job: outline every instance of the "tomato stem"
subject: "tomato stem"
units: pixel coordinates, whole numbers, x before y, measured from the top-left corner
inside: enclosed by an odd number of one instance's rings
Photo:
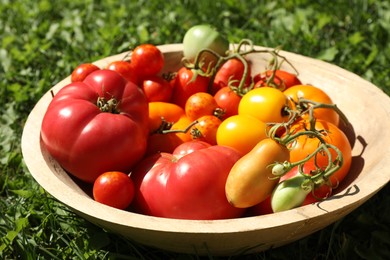
[[[199,122],[196,120],[194,121],[188,125],[185,129],[173,129],[163,130],[160,132],[158,132],[162,134],[175,133],[186,133],[197,123]]]
[[[349,121],[345,114],[340,110],[336,104],[328,104],[316,102],[312,100],[301,98],[299,98],[297,104],[296,104],[298,108],[303,108],[300,114],[309,113],[311,119],[312,121],[314,117],[313,113],[315,109],[321,108],[332,109],[337,112],[337,113],[340,117],[344,123],[345,125],[349,125]]]

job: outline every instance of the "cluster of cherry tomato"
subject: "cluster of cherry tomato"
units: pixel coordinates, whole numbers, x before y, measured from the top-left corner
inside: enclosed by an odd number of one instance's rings
[[[97,84],[97,72],[114,71],[137,88],[144,95],[146,107],[139,104],[136,109],[125,114],[146,132],[122,138],[146,139],[135,144],[140,148],[141,158],[137,158],[125,167],[113,167],[98,174],[98,169],[83,179],[93,183],[93,194],[96,201],[122,209],[128,209],[155,216],[194,219],[214,219],[239,217],[248,212],[258,215],[284,210],[311,203],[330,196],[333,189],[347,176],[351,163],[351,147],[347,138],[339,127],[341,113],[322,89],[302,83],[297,74],[280,69],[277,63],[278,53],[271,51],[275,58],[269,69],[254,72],[244,55],[257,51],[252,49],[241,52],[239,46],[236,50],[228,51],[228,47],[218,33],[214,41],[220,44],[215,48],[192,50],[193,57],[186,57],[179,70],[161,74],[165,64],[163,53],[153,44],[143,44],[136,47],[129,57],[109,63],[104,69],[90,63],[82,64],[73,71],[71,78],[73,86],[86,82],[92,85]],[[109,99],[111,93],[100,93],[99,105],[101,112],[121,114],[118,103],[127,99],[132,95],[123,90],[123,99]],[[52,129],[43,128],[43,136],[49,145]],[[77,169],[63,167],[82,180],[85,175],[74,173]],[[136,113],[146,113],[148,119],[137,119]],[[69,159],[57,158],[61,162]],[[185,48],[184,55],[190,52]]]

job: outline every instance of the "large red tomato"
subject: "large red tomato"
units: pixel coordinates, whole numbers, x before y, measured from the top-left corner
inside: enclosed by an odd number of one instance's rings
[[[134,168],[131,176],[135,182],[136,194],[133,203],[135,210],[140,213],[160,217],[183,219],[193,219],[202,220],[223,219],[240,217],[243,213],[243,209],[236,208],[229,204],[226,198],[225,191],[225,183],[230,170],[236,161],[240,158],[240,154],[236,150],[222,146],[202,146],[183,156],[183,150],[186,150],[184,146],[190,145],[193,150],[194,143],[190,142],[179,146],[172,154],[166,153],[160,153],[147,157]]]
[[[142,158],[145,152],[148,133],[148,105],[142,90],[133,83],[126,80],[115,71],[107,70],[97,70],[88,75],[83,82],[75,82],[66,86],[56,93],[48,107],[43,119],[41,133],[43,144],[53,158],[57,160],[62,167],[70,173],[83,181],[92,182],[101,174],[108,171],[120,171],[127,172]]]

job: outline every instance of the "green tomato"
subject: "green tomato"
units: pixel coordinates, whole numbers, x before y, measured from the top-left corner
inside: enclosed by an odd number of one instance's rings
[[[193,62],[195,58],[199,52],[203,49],[209,49],[214,51],[220,55],[224,57],[229,49],[229,44],[228,40],[223,37],[215,28],[210,25],[206,24],[196,25],[190,28],[186,33],[183,39],[183,54],[186,59]]]
[[[304,175],[298,175],[292,178],[287,179],[279,183],[274,190],[271,197],[271,205],[273,212],[278,212],[287,210],[298,207],[302,205],[306,197],[311,191],[310,185],[304,188],[303,189],[302,185],[306,179]]]

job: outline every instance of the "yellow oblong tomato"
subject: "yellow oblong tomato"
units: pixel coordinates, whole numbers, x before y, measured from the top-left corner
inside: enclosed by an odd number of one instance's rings
[[[286,109],[289,105],[288,99],[283,92],[275,88],[269,87],[262,87],[251,90],[243,96],[239,104],[238,110],[238,114],[243,115],[249,115],[254,117],[266,123],[279,123],[288,121],[288,114],[286,111]]]
[[[289,160],[289,151],[285,146],[270,138],[266,138],[259,142],[250,152],[243,156],[235,163],[231,169],[226,182],[225,189],[226,196],[229,202],[234,206],[240,208],[249,208],[265,200],[271,195],[274,188],[277,184],[278,180],[273,178],[272,169],[270,166],[276,162],[282,163]]]
[[[224,120],[220,125],[217,130],[216,139],[218,145],[223,145],[228,146],[234,148],[244,154],[248,153],[256,144],[267,137],[266,130],[267,132],[267,125],[263,122],[251,116],[247,115],[234,115]]]
[[[328,94],[324,91],[315,86],[309,85],[296,85],[287,89],[283,92],[286,96],[292,100],[290,105],[294,110],[295,106],[294,103],[298,102],[298,98],[302,98],[316,102],[326,104],[334,104],[332,100]],[[339,125],[339,117],[338,113],[334,110],[329,108],[315,108],[313,116],[317,119],[319,119],[327,121],[337,126]],[[304,114],[302,118],[308,118],[308,114]]]
[[[322,138],[325,142],[335,146],[339,149],[343,157],[343,164],[340,169],[335,172],[330,178],[331,184],[335,187],[345,178],[349,171],[352,161],[352,149],[348,139],[344,132],[332,123],[322,120],[317,120],[315,123],[315,130],[323,132]],[[308,135],[301,135],[292,142],[287,145],[290,151],[290,162],[293,163],[304,159],[315,151],[319,146],[321,144],[318,138]],[[328,155],[325,153],[318,153],[316,156],[311,158],[308,162],[315,162],[319,167],[324,168],[328,165]],[[300,121],[291,126],[291,132],[296,133],[310,128],[310,123],[306,121]],[[336,151],[332,149],[329,149],[333,160],[337,157]]]

